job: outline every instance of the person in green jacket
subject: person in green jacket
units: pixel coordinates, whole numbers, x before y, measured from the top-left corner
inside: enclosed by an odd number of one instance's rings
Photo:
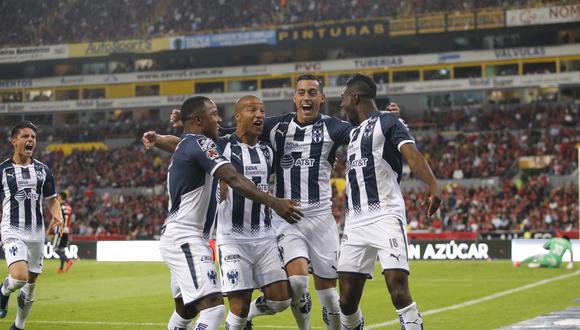
[[[547,241],[543,246],[543,248],[550,251],[546,254],[540,254],[531,256],[527,258],[520,263],[515,263],[516,266],[524,265],[527,264],[529,268],[537,268],[541,267],[554,268],[558,268],[562,262],[563,256],[568,249],[570,252],[571,258],[566,268],[571,270],[573,267],[573,252],[571,242],[568,237],[565,236],[561,238],[553,238]]]

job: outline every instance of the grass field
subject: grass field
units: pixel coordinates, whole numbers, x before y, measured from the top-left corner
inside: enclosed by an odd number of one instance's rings
[[[460,261],[454,262],[412,261],[411,291],[424,316],[426,329],[493,329],[578,304],[576,300],[580,297],[580,270],[514,268],[509,261]],[[83,260],[74,264],[70,272],[65,274],[56,274],[57,262],[46,260],[44,273],[39,280],[35,303],[26,329],[165,329],[166,322],[172,311],[172,301],[169,288],[169,273],[163,263],[101,263]],[[375,279],[367,282],[361,306],[366,319],[366,329],[400,329],[394,310],[388,298],[384,282],[377,271]],[[292,313],[288,310],[281,314],[255,320],[255,329],[295,329]],[[320,314],[320,306],[314,294],[312,325],[314,329],[325,329]],[[0,328],[8,328],[14,317],[16,309],[15,295],[11,298],[8,317],[0,322]],[[3,277],[7,270],[3,262],[0,270]]]

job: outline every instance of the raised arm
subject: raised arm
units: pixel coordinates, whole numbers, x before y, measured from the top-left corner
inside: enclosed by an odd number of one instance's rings
[[[231,164],[226,164],[221,166],[215,171],[214,176],[220,179],[235,190],[244,197],[251,199],[259,203],[267,205],[272,208],[275,212],[289,223],[296,223],[303,215],[301,211],[296,208],[297,203],[289,200],[277,198],[258,189],[254,183],[241,174],[237,172]]]
[[[173,153],[180,141],[180,138],[172,135],[162,135],[158,134],[154,131],[149,131],[144,133],[142,138],[142,142],[146,149],[150,149],[156,147],[166,152]]]
[[[437,211],[441,202],[439,195],[438,183],[432,171],[424,157],[417,149],[414,143],[405,143],[400,148],[401,153],[407,162],[413,174],[427,184],[429,188],[429,196],[428,203],[429,201],[428,215],[431,216]]]

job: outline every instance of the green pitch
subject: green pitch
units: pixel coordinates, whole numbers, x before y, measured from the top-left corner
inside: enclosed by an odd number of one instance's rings
[[[411,265],[413,274],[410,278],[412,293],[424,316],[426,329],[493,329],[574,305],[576,299],[580,298],[580,270],[576,270],[514,268],[509,261],[480,262],[476,261],[439,262],[414,261]],[[166,322],[173,310],[169,286],[169,273],[163,263],[101,263],[83,260],[74,264],[69,273],[56,274],[57,261],[46,261],[44,274],[40,277],[36,292],[37,297],[26,329],[165,329]],[[366,319],[366,329],[400,329],[382,277],[377,271],[374,279],[367,282],[362,301],[362,309]],[[254,323],[256,329],[295,329],[292,313],[288,310],[279,315],[257,319]],[[312,289],[313,301],[312,325],[314,329],[325,329],[321,317],[320,306]],[[0,328],[7,328],[14,318],[16,310],[16,295],[12,295],[7,318],[0,321]],[[4,262],[0,268],[2,278],[6,273],[6,266]]]

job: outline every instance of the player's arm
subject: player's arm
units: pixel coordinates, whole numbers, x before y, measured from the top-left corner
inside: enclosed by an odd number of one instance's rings
[[[573,269],[574,265],[574,258],[573,253],[573,249],[570,245],[569,252],[570,250],[570,260],[566,268],[569,269]]]
[[[352,124],[342,120],[340,118],[332,117],[332,119],[326,123],[331,137],[334,142],[338,145],[347,145],[350,141],[350,134],[353,128]]]
[[[413,174],[428,185],[429,192],[429,196],[428,200],[429,202],[428,215],[431,216],[437,211],[441,202],[439,195],[438,183],[432,171],[424,157],[417,149],[414,143],[405,143],[400,148],[401,153],[407,162]]]
[[[61,205],[56,196],[46,199],[46,204],[49,211],[51,215],[51,221],[47,229],[47,233],[51,233],[51,231],[55,226],[58,227],[58,232],[61,233],[64,222],[62,216]]]
[[[296,203],[289,200],[277,198],[258,189],[254,183],[241,174],[237,172],[235,168],[230,164],[226,164],[221,166],[214,172],[214,176],[220,179],[243,196],[259,203],[267,205],[288,222],[292,224],[297,222],[303,215],[301,211],[296,208]]]
[[[550,246],[552,241],[551,239],[549,240],[548,240],[544,243],[543,248],[547,250],[550,250]]]
[[[59,233],[62,233],[62,228],[64,223],[62,211],[60,203],[57,198],[57,194],[55,188],[55,182],[52,173],[46,165],[44,168],[46,174],[45,179],[42,186],[42,195],[46,202],[47,208],[51,215],[51,221],[48,228],[49,230],[57,227]]]
[[[150,149],[156,147],[161,150],[171,153],[173,153],[180,141],[180,138],[172,135],[162,135],[158,134],[154,131],[148,131],[143,134],[142,141],[143,144],[146,149]]]

